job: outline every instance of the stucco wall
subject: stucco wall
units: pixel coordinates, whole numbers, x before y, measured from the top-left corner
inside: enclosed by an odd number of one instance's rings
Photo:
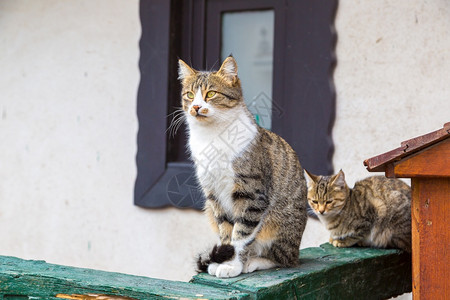
[[[136,109],[136,96],[139,79],[138,62],[140,29],[137,0],[106,0],[88,1],[49,0],[41,1],[3,0],[0,4],[0,223],[0,254],[46,260],[50,262],[171,279],[188,280],[193,273],[193,254],[215,240],[202,213],[175,209],[147,210],[136,207],[131,203],[136,169],[135,164],[137,124]],[[398,146],[400,141],[438,128],[449,119],[450,65],[449,4],[445,1],[403,1],[341,1],[336,21],[339,38],[337,48],[338,64],[335,74],[337,97],[337,115],[333,136],[336,147],[334,163],[336,169],[343,168],[350,182],[368,175],[362,165],[362,160]],[[327,235],[319,223],[312,221],[307,226],[302,247],[317,245],[327,240]]]
[[[189,279],[193,272],[191,259],[199,244],[203,245],[212,235],[209,230],[199,234],[208,225],[200,213],[173,209],[149,211],[133,206],[133,189],[136,172],[135,162],[137,125],[136,99],[139,76],[138,70],[140,27],[137,0],[65,1],[56,0],[34,1],[10,1],[0,1],[0,142],[0,254],[46,260],[50,262],[173,279]]]
[[[334,76],[337,94],[337,116],[333,132],[333,139],[336,147],[333,161],[335,170],[343,169],[350,183],[368,175],[362,163],[364,159],[386,152],[400,146],[400,142],[438,129],[450,119],[450,2],[446,1],[403,0],[393,1],[340,1],[336,22],[338,41],[336,50],[338,63]]]

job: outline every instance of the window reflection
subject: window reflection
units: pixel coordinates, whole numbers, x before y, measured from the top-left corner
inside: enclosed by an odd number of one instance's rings
[[[222,43],[221,56],[222,62],[230,53],[234,56],[238,64],[239,70],[238,70],[242,85],[245,101],[251,112],[260,126],[271,130],[272,116],[272,95],[273,61],[274,21],[274,10],[267,10],[265,11],[230,12],[222,14]]]

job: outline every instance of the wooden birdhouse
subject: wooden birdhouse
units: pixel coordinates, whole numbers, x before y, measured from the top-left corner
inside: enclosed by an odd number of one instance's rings
[[[386,177],[405,178],[411,178],[412,194],[411,212],[412,216],[412,273],[413,295],[414,299],[450,299],[450,190],[450,122],[445,124],[442,129],[402,142],[400,147],[380,155],[365,160],[364,164],[370,172],[385,172]]]

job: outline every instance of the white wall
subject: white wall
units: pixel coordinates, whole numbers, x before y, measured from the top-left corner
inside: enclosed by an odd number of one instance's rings
[[[138,69],[140,28],[137,0],[44,0],[40,1],[2,0],[0,8],[0,254],[46,260],[50,262],[178,280],[188,280],[193,273],[193,255],[215,239],[202,213],[175,209],[145,210],[132,205],[135,165],[137,123],[136,110],[136,96],[139,79]],[[339,38],[337,47],[338,65],[335,74],[337,97],[337,117],[333,135],[336,146],[334,166],[346,170],[350,182],[368,175],[362,165],[363,160],[398,146],[400,141],[440,128],[444,122],[449,121],[450,67],[449,3],[445,1],[404,0],[400,1],[341,1],[336,21]],[[314,246],[329,239],[320,224],[312,221],[308,225],[301,247]]]
[[[192,258],[200,245],[213,236],[209,230],[199,234],[207,225],[201,213],[171,209],[152,211],[141,209],[133,205],[133,189],[136,172],[135,162],[137,125],[136,100],[139,77],[138,69],[140,28],[137,0],[70,1],[66,0],[24,1],[0,1],[0,237],[0,254],[44,260],[55,263],[118,271],[155,277],[188,280],[193,273]]]
[[[363,160],[399,147],[402,141],[442,128],[443,124],[450,121],[450,1],[437,0],[345,1],[340,1],[336,22],[338,41],[336,50],[338,63],[334,76],[337,94],[337,116],[333,132],[333,139],[336,147],[334,158],[335,170],[343,169],[351,183],[359,179],[372,174],[367,172],[362,164]]]
[[[402,141],[442,128],[443,124],[450,121],[450,1],[434,0],[346,1],[339,1],[339,8],[336,18],[336,27],[338,34],[338,41],[336,51],[338,64],[334,74],[337,96],[337,116],[333,132],[335,147],[334,164],[335,170],[343,169],[350,184],[369,175],[377,175],[382,173],[368,173],[362,164],[363,160],[399,147]],[[411,299],[411,294],[404,294],[400,299]]]

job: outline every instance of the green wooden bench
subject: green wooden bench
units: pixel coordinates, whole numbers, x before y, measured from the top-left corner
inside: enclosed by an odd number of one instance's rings
[[[300,266],[296,268],[260,271],[228,279],[220,279],[204,273],[194,276],[190,282],[170,281],[137,276],[50,264],[43,261],[24,260],[13,257],[0,256],[0,299],[92,299],[96,297],[80,296],[89,294],[122,296],[137,299],[309,299],[384,299],[411,291],[411,256],[399,250],[387,250],[364,248],[336,248],[326,243],[319,247],[302,249],[300,256]]]

